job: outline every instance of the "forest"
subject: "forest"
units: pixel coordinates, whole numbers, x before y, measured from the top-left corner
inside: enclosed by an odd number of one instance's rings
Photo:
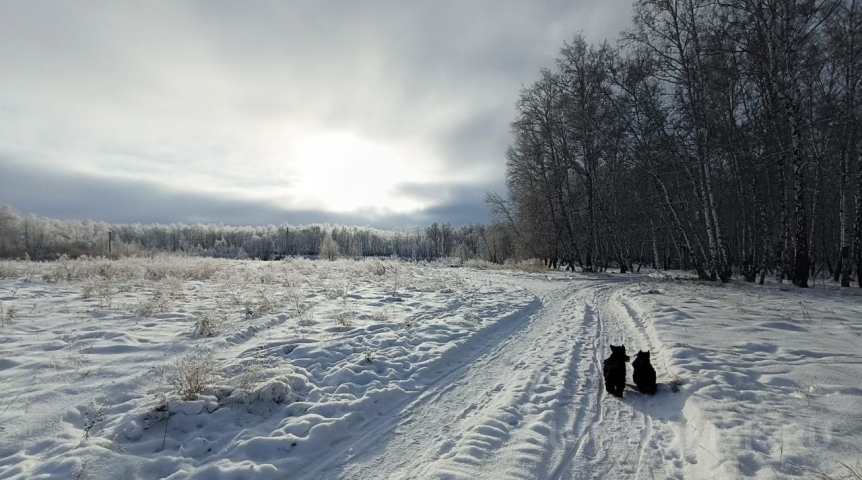
[[[522,89],[512,127],[513,141],[507,153],[506,176],[508,195],[488,194],[488,201],[498,219],[511,229],[518,255],[545,259],[547,264],[592,272],[615,264],[625,271],[641,260],[657,267],[691,269],[702,279],[728,281],[733,275],[762,283],[768,274],[806,288],[811,278],[830,276],[847,288],[853,279],[862,284],[862,149],[860,145],[860,75],[862,71],[861,5],[855,0],[726,0],[636,0],[631,23],[618,45],[590,45],[581,34],[563,46],[553,68],[542,70],[537,80]]]
[[[426,227],[401,230],[381,230],[368,227],[320,225],[301,225],[232,226],[221,224],[113,224],[88,220],[61,220],[32,216],[21,216],[12,206],[0,204],[0,258],[29,258],[35,260],[52,260],[64,255],[74,258],[84,255],[118,257],[164,252],[221,258],[275,260],[291,256],[364,257],[395,257],[415,261],[455,257],[461,262],[476,258],[498,263],[511,259],[514,246],[504,225],[467,224],[456,228],[448,223],[434,223]]]

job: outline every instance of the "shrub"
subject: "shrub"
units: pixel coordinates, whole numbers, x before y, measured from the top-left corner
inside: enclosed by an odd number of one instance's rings
[[[17,308],[13,305],[8,306],[4,309],[2,302],[0,302],[0,327],[4,327],[12,322],[17,316]]]
[[[222,328],[227,321],[226,315],[222,313],[206,313],[196,318],[194,332],[194,336],[211,337],[215,336],[220,333]]]
[[[14,279],[19,277],[19,272],[16,263],[9,261],[0,261],[0,279]]]
[[[355,317],[355,313],[350,310],[343,310],[338,312],[335,316],[335,320],[338,325],[342,327],[353,327],[353,321]]]
[[[381,276],[385,275],[387,269],[385,264],[379,260],[375,259],[368,261],[368,271],[372,274],[376,276]]]
[[[287,291],[287,297],[291,304],[297,316],[298,324],[300,326],[309,326],[313,324],[311,317],[311,312],[313,305],[305,300],[304,292],[298,288],[294,288]]]
[[[534,259],[528,259],[517,263],[517,269],[530,273],[545,273],[550,269],[542,263],[541,259],[532,258]]]
[[[234,377],[234,382],[235,390],[242,395],[246,396],[255,389],[264,378],[264,366],[262,362],[258,357],[243,367]]]
[[[161,289],[164,294],[173,299],[180,299],[185,298],[185,295],[183,287],[183,282],[179,278],[169,275],[163,278]]]
[[[333,300],[340,298],[344,298],[348,292],[348,287],[345,281],[341,280],[332,283],[326,294],[328,299]]]
[[[145,303],[142,303],[136,311],[136,315],[143,317],[150,317],[156,314],[168,312],[171,305],[169,295],[164,291],[156,291],[154,294],[152,299]]]
[[[213,352],[208,349],[200,349],[177,359],[176,365],[171,378],[171,382],[175,392],[185,400],[196,400],[203,391],[213,386],[219,377]]]

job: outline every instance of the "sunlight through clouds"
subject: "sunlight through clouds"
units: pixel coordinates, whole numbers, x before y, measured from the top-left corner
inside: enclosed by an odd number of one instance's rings
[[[314,135],[301,141],[295,152],[297,202],[300,206],[321,208],[339,212],[343,212],[366,208],[376,208],[402,213],[426,207],[425,203],[415,199],[395,195],[394,185],[409,182],[418,182],[429,175],[428,163],[409,158],[394,148],[375,143],[351,133],[340,132]]]

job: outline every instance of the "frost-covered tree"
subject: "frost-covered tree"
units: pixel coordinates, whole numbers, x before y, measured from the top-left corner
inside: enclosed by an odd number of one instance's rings
[[[107,255],[108,232],[113,231],[113,253],[121,255],[144,254],[150,252],[174,252],[223,258],[250,258],[266,260],[276,260],[295,255],[318,255],[327,231],[341,253],[358,259],[364,256],[397,257],[414,260],[432,260],[461,254],[467,259],[482,256],[478,249],[480,225],[472,224],[456,229],[449,223],[439,224],[407,230],[381,230],[366,226],[296,225],[233,226],[221,224],[112,224],[89,220],[60,220],[30,216],[26,221],[10,206],[0,205],[0,258],[23,257],[27,251],[41,259],[57,258],[61,255],[76,257],[83,255]]]
[[[340,254],[339,246],[333,238],[330,232],[327,232],[322,241],[320,246],[319,253],[320,257],[331,261],[337,259]]]
[[[18,212],[8,205],[0,205],[0,256],[17,256],[18,252],[16,251],[19,240],[22,220]]]

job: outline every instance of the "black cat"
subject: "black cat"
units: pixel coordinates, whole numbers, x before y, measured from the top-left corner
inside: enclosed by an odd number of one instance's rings
[[[612,353],[604,362],[604,368],[603,372],[605,383],[605,388],[608,393],[618,397],[622,397],[625,386],[626,374],[626,365],[630,357],[626,355],[625,346],[618,346],[610,345]]]
[[[656,372],[650,362],[650,352],[639,351],[632,362],[633,370],[633,379],[635,384],[640,392],[646,394],[655,394],[657,390],[656,377]]]

